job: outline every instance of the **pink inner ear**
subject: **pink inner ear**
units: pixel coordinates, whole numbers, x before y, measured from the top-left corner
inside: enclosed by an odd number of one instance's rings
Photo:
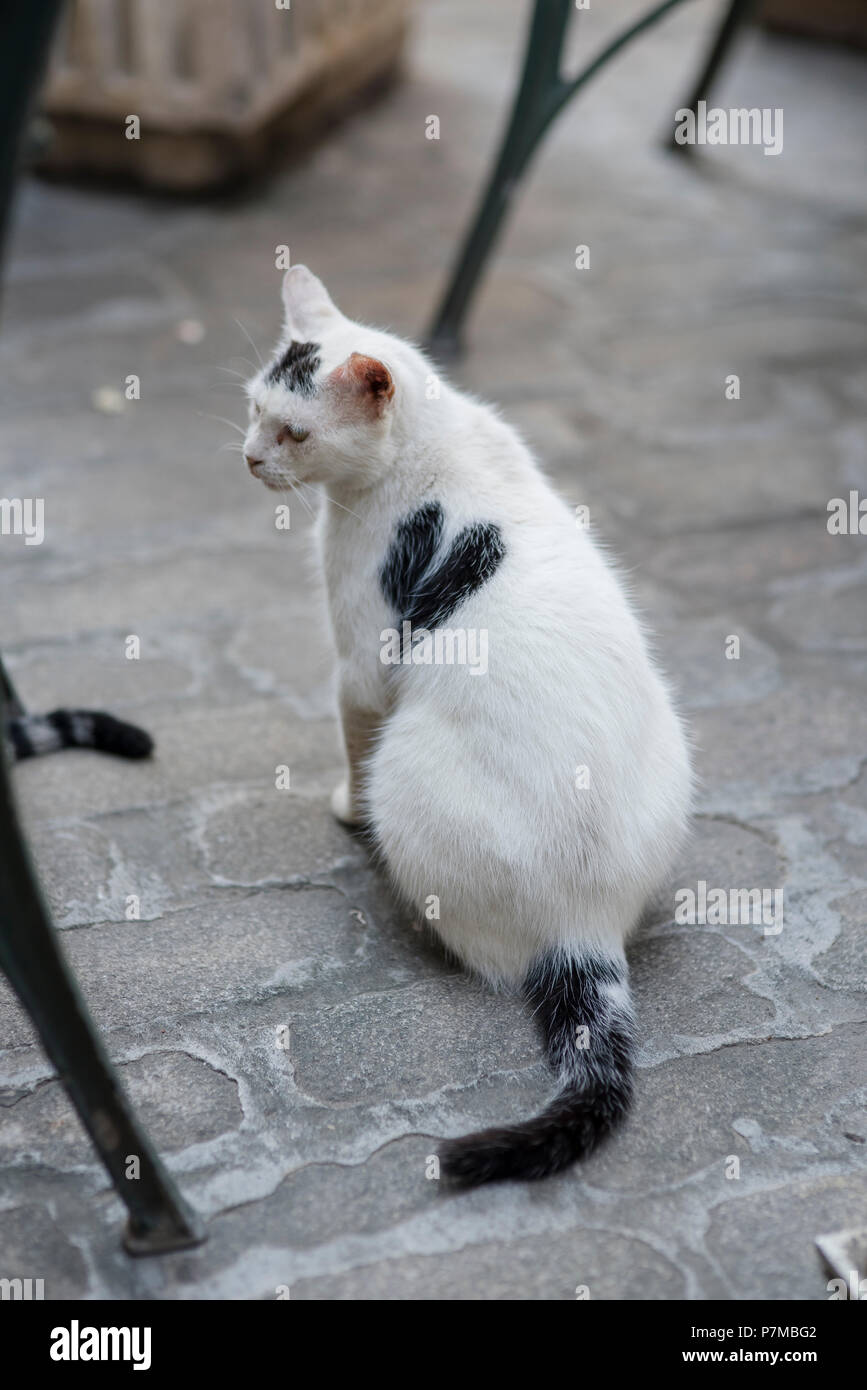
[[[394,395],[394,383],[388,368],[379,360],[357,353],[352,353],[345,363],[335,370],[332,376],[335,381],[349,385],[380,410]]]

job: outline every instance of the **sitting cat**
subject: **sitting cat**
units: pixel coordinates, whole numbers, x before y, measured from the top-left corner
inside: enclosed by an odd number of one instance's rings
[[[686,738],[619,576],[541,473],[525,445],[494,411],[439,379],[420,350],[396,337],[347,320],[306,267],[296,266],[284,279],[285,332],[273,362],[249,382],[250,422],[243,449],[250,472],[273,490],[313,482],[325,491],[317,531],[338,661],[340,709],[349,773],[331,800],[335,815],[348,824],[367,823],[399,896],[469,970],[496,986],[520,986],[541,1024],[560,1094],[537,1118],[448,1141],[441,1149],[443,1175],[467,1185],[505,1178],[542,1178],[588,1153],[628,1109],[635,1033],[623,945],[684,834],[692,794]],[[485,638],[486,670],[459,663],[472,635]]]

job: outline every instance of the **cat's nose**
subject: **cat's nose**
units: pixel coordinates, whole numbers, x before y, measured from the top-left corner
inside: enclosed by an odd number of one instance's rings
[[[255,475],[255,470],[262,466],[263,460],[252,458],[248,455],[245,455],[245,460],[251,473]]]

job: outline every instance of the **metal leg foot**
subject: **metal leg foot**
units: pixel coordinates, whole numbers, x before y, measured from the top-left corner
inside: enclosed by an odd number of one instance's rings
[[[0,700],[3,704],[6,716],[19,717],[23,716],[25,712],[23,705],[0,656]],[[0,728],[0,737],[2,737],[2,728]]]
[[[201,1220],[180,1196],[135,1116],[60,950],[17,819],[5,759],[0,755],[0,917],[0,964],[34,1023],[47,1055],[53,1063],[108,1172],[114,1186],[130,1212],[125,1245],[132,1254],[150,1254],[196,1245],[206,1238]]]
[[[688,100],[676,109],[687,109],[696,114],[699,100],[707,100],[715,77],[727,55],[739,29],[748,18],[755,5],[756,0],[732,0],[709,51],[704,65]],[[675,142],[673,132],[666,142],[667,148],[680,154],[692,153],[694,146]]]

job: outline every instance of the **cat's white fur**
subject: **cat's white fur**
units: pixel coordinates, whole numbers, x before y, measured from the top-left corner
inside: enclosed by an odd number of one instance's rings
[[[561,947],[574,956],[592,947],[618,959],[650,893],[659,884],[684,833],[691,799],[691,773],[684,731],[619,576],[610,561],[545,479],[520,437],[489,408],[440,379],[422,353],[403,340],[345,319],[312,273],[299,265],[284,281],[285,338],[321,344],[317,393],[307,398],[258,377],[250,384],[251,424],[244,448],[256,476],[274,488],[296,480],[321,484],[328,498],[318,517],[318,540],[338,661],[340,698],[350,755],[350,779],[334,793],[333,810],[345,821],[369,817],[397,890],[467,966],[493,983],[518,983],[534,961]],[[444,544],[470,522],[493,522],[500,528],[506,554],[497,571],[449,620],[448,626],[488,631],[488,674],[455,665],[388,666],[381,661],[382,633],[398,622],[381,591],[380,571],[399,522],[430,500],[440,502],[445,516]],[[394,393],[374,410],[347,367],[354,353],[386,365]],[[302,443],[285,437],[285,425],[310,434]]]

